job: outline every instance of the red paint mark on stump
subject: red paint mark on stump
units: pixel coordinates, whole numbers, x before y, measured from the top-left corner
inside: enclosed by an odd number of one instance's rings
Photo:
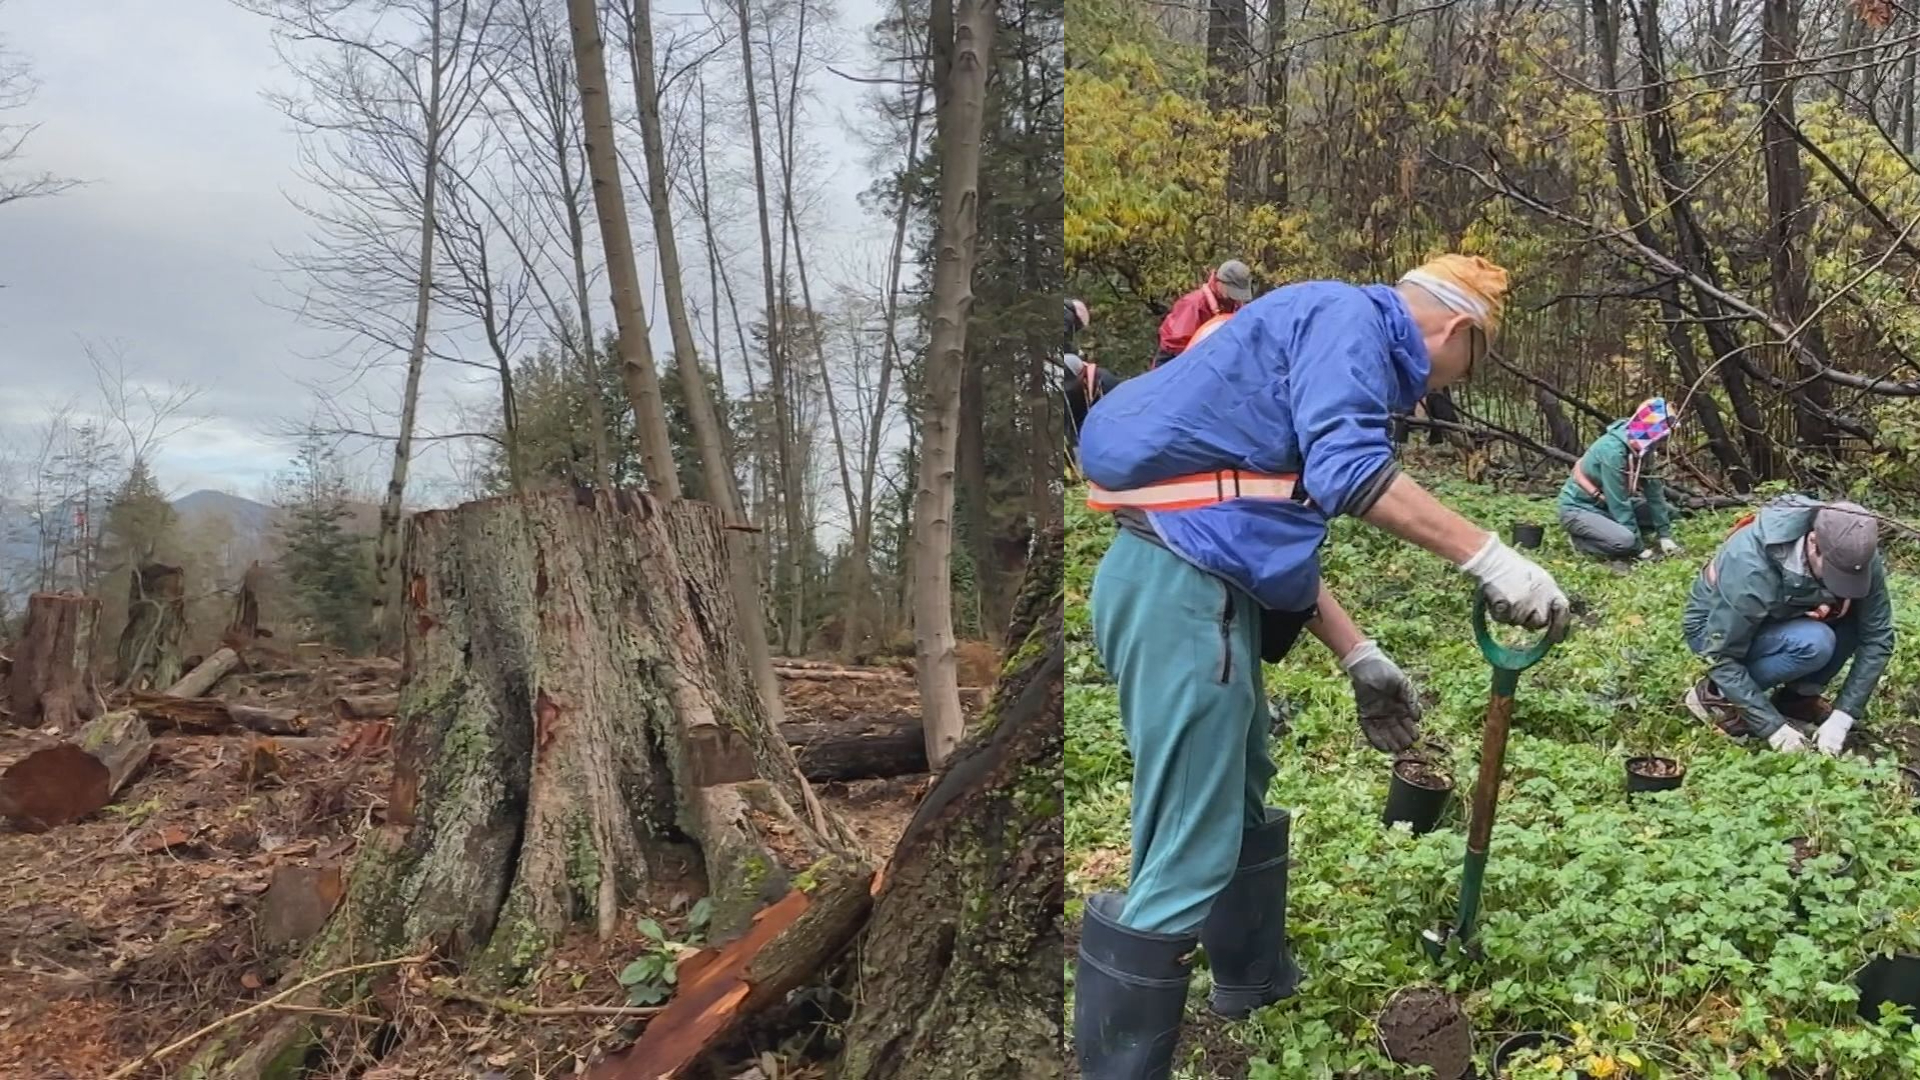
[[[556,736],[563,709],[542,689],[537,696],[535,704],[535,747],[536,757],[543,755]]]
[[[417,573],[412,576],[409,584],[408,593],[409,602],[416,608],[422,608],[426,606],[428,596],[425,576]]]

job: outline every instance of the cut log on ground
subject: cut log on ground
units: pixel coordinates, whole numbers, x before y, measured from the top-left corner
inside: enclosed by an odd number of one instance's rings
[[[343,695],[334,699],[331,707],[334,715],[341,720],[368,720],[389,719],[397,716],[399,699],[397,694],[385,695]]]
[[[791,986],[816,971],[820,946],[851,935],[864,909],[823,895],[819,889],[845,877],[871,878],[850,832],[834,815],[813,815],[797,765],[760,696],[740,638],[718,513],[709,505],[606,490],[549,489],[413,515],[402,566],[406,675],[393,734],[394,773],[385,824],[362,836],[345,900],[301,962],[308,971],[409,954],[424,944],[481,980],[515,981],[580,922],[607,937],[640,905],[666,903],[693,866],[705,870],[714,942],[728,943],[749,931],[756,913],[797,889],[812,889],[810,912],[755,955],[754,985]],[[211,1075],[240,1075],[314,1040],[323,1020],[310,1016],[231,1042],[245,1054]],[[353,996],[333,993],[334,1008]]]
[[[104,714],[81,729],[73,739],[28,755],[0,774],[0,813],[25,831],[41,831],[82,819],[106,806],[147,762],[153,741],[144,723],[131,710]]]
[[[155,694],[133,694],[128,702],[155,733],[176,733],[194,735],[226,734],[245,731],[268,735],[300,735],[308,729],[308,722],[295,711],[229,703],[217,698],[181,698]]]
[[[183,568],[154,563],[129,571],[127,621],[118,641],[113,685],[125,690],[145,690],[170,686],[180,680],[184,667],[179,643],[185,627],[185,582]]]
[[[678,1080],[743,1017],[780,1000],[847,944],[870,905],[873,877],[869,871],[837,866],[817,877],[807,890],[796,889],[757,915],[747,934],[720,950],[707,950],[688,957],[676,968],[676,996],[661,1013],[651,1019],[639,1040],[627,1053],[607,1060],[590,1074],[591,1080]]]
[[[988,709],[975,724],[901,837],[858,948],[857,992],[841,1056],[830,1074],[837,1080],[1049,1080],[1066,1075],[1062,1046],[1064,861],[1061,782],[1064,649],[1061,618],[1061,531],[1057,525],[1041,536],[1016,606],[1006,663]]]
[[[789,681],[834,682],[863,682],[911,685],[913,681],[911,677],[900,672],[860,670],[842,668],[829,670],[810,668],[781,667],[776,665],[775,672],[779,679]]]
[[[13,664],[8,686],[8,710],[15,725],[73,730],[100,712],[89,678],[93,659],[100,603],[96,598],[66,593],[35,593],[30,597],[25,625],[19,642],[12,651]]]
[[[233,648],[221,648],[193,669],[184,677],[164,691],[167,696],[186,698],[198,697],[205,694],[240,663],[240,656]]]
[[[801,770],[809,781],[819,782],[894,777],[928,771],[923,734],[916,712],[894,712],[873,714],[857,714],[838,720],[815,722],[788,722],[780,730],[797,757]]]

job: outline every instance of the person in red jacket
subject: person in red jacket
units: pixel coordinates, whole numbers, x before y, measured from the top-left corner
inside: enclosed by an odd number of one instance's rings
[[[1151,366],[1155,367],[1185,351],[1198,327],[1217,316],[1231,313],[1252,299],[1251,274],[1246,264],[1238,260],[1229,260],[1211,273],[1203,285],[1182,297],[1163,320],[1159,332],[1159,348]]]

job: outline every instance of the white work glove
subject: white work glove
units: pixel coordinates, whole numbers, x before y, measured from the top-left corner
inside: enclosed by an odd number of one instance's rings
[[[1779,728],[1768,738],[1769,745],[1775,750],[1784,753],[1793,753],[1803,751],[1806,747],[1806,740],[1791,724],[1783,721]]]
[[[1371,641],[1363,641],[1341,658],[1340,663],[1352,682],[1360,726],[1369,744],[1383,752],[1397,752],[1411,746],[1417,737],[1421,710],[1414,686],[1404,673]]]
[[[1637,556],[1640,561],[1650,561],[1655,557],[1652,548],[1642,548]]]
[[[1831,756],[1839,753],[1855,721],[1853,717],[1843,711],[1836,709],[1831,712],[1828,718],[1816,730],[1815,744],[1820,752]]]
[[[1681,546],[1674,540],[1670,537],[1660,537],[1659,544],[1662,554],[1668,556],[1679,554],[1682,550]]]
[[[1497,621],[1531,629],[1564,628],[1571,612],[1568,598],[1546,571],[1502,542],[1497,535],[1490,534],[1481,550],[1461,565],[1459,569],[1481,582],[1489,611]]]

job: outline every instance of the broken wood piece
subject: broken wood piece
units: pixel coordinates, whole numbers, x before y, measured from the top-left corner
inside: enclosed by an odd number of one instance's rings
[[[283,770],[284,764],[279,748],[273,738],[249,738],[241,769],[241,782],[250,788],[268,779],[278,776]]]
[[[816,682],[863,682],[896,684],[907,686],[912,686],[912,678],[900,672],[844,669],[828,670],[775,666],[775,673],[781,680]]]
[[[376,694],[371,695],[342,695],[334,699],[331,706],[334,715],[341,720],[378,720],[398,717],[398,694]]]
[[[220,699],[207,697],[183,698],[165,695],[136,693],[129,697],[130,704],[156,733],[167,732],[196,735],[217,734],[250,731],[265,735],[300,735],[308,729],[307,721],[295,711],[228,703]]]
[[[257,925],[263,945],[274,948],[302,944],[320,931],[345,894],[344,878],[339,865],[309,866],[282,865],[275,868],[268,888],[261,898]]]
[[[99,599],[74,593],[32,593],[21,637],[12,650],[11,673],[8,684],[8,708],[13,724],[29,727],[51,727],[68,732],[99,713],[87,680],[92,665],[100,606]]]
[[[166,696],[186,698],[198,697],[206,693],[240,662],[239,654],[231,648],[221,648],[165,691]]]
[[[0,774],[0,814],[27,831],[42,831],[83,818],[105,807],[149,759],[153,740],[144,722],[132,711],[109,713],[87,724],[73,739],[28,755]]]
[[[793,751],[805,778],[815,782],[893,777],[928,772],[924,736],[918,715],[911,712],[857,714],[841,720],[782,723],[781,733]]]
[[[816,973],[819,965],[842,949],[863,920],[872,900],[872,873],[832,861],[815,869],[808,888],[796,888],[772,905],[756,913],[746,933],[721,949],[701,951],[684,959],[676,970],[678,992],[626,1053],[606,1060],[590,1074],[592,1080],[673,1080],[680,1077],[745,1016],[785,997],[786,993]]]

